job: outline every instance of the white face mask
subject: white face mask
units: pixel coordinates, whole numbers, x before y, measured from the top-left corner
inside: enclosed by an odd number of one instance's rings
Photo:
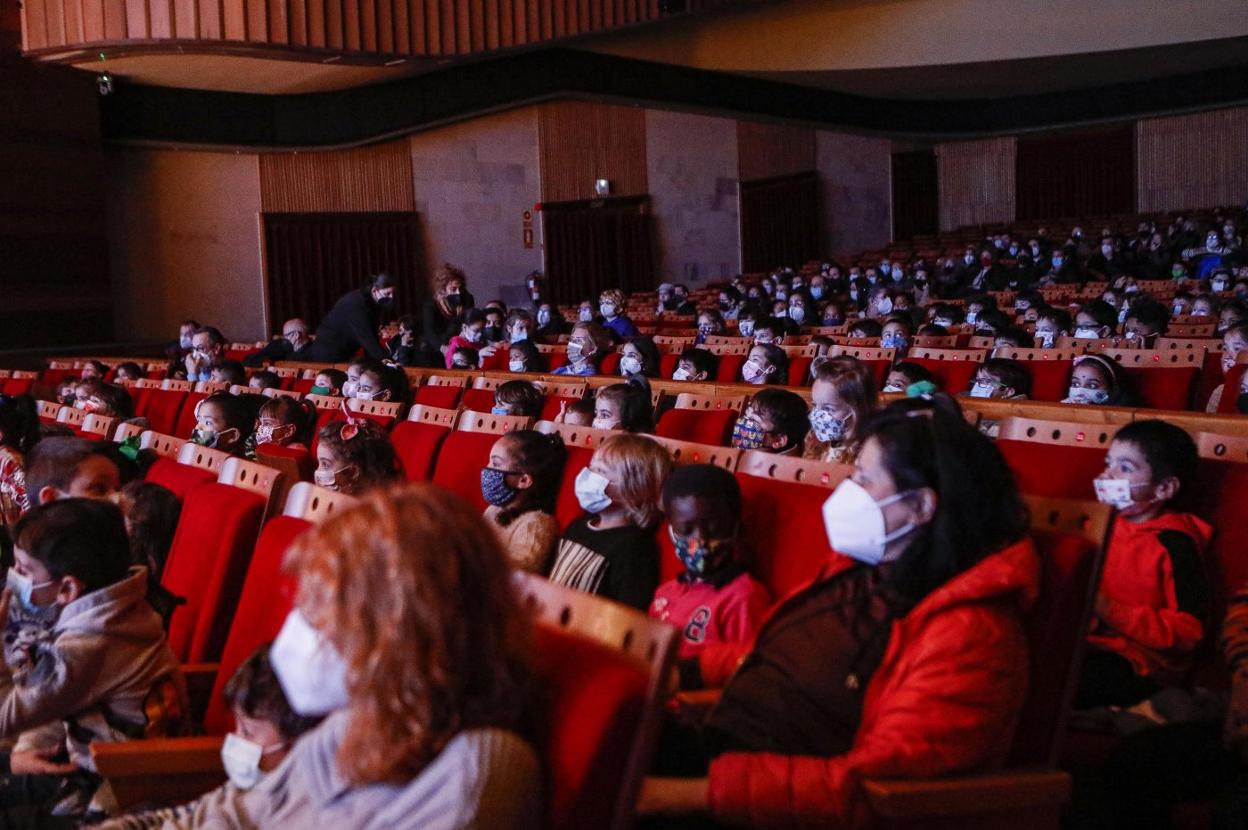
[[[475,343],[480,341],[482,337],[482,331],[476,329],[468,328],[464,330],[462,335],[464,339],[471,343]]]
[[[766,374],[756,361],[750,360],[743,365],[742,372],[742,377],[745,382],[753,384],[760,384],[764,382],[766,378]]]
[[[1081,404],[1087,404],[1104,405],[1109,399],[1109,391],[1101,389],[1092,389],[1080,387],[1070,387],[1068,390],[1068,401],[1072,403]]]
[[[524,360],[509,360],[509,368],[511,372],[524,372],[526,369],[526,365]]]
[[[259,766],[262,758],[266,755],[284,748],[285,744],[278,744],[272,747],[265,748],[234,733],[228,733],[221,748],[221,760],[230,782],[237,788],[244,791],[252,789],[265,776]]]
[[[347,666],[341,655],[318,631],[311,626],[299,609],[290,612],[270,651],[270,661],[288,701],[295,712],[304,716],[324,715],[347,706],[349,702],[347,690]]]
[[[741,336],[749,337],[753,335],[754,327],[754,322],[751,320],[747,320],[743,321],[740,321],[738,325],[738,329]]]
[[[579,313],[579,320],[582,322],[588,322],[593,320],[593,311],[590,309],[581,309]]]
[[[1135,501],[1132,495],[1133,486],[1126,479],[1098,478],[1093,481],[1097,500],[1118,510],[1123,510],[1133,505]]]
[[[976,324],[978,317],[978,311],[974,310],[970,310],[965,314],[965,319],[968,324]]]
[[[516,327],[509,333],[509,342],[516,343],[528,340],[529,336],[527,328]]]
[[[800,323],[804,320],[805,314],[805,309],[801,306],[791,306],[788,310],[789,317],[795,322]]]
[[[883,508],[904,498],[909,492],[898,493],[877,502],[862,486],[850,479],[845,479],[825,502],[822,509],[824,524],[830,545],[834,551],[873,566],[885,562],[885,550],[888,544],[914,531],[917,525],[911,521],[887,534]]]
[[[355,396],[355,393],[358,386],[358,380],[348,380],[343,385],[341,389],[343,396],[350,398]]]
[[[614,304],[602,303],[599,308],[600,312],[604,318],[610,319],[614,317],[616,312],[616,307]]]
[[[688,381],[690,376],[689,372],[682,368],[678,368],[673,372],[672,379],[675,381]]]
[[[550,312],[543,310],[537,313],[536,318],[537,322],[540,327],[545,327],[550,321]]]
[[[622,372],[627,375],[642,373],[642,365],[640,360],[630,355],[622,357],[619,364]]]
[[[605,491],[610,483],[608,479],[586,467],[577,475],[574,486],[575,494],[581,507],[585,512],[595,514],[600,513],[611,505],[612,501]]]
[[[1078,339],[1099,339],[1099,332],[1097,328],[1081,327],[1076,328],[1074,336]]]
[[[969,393],[971,397],[978,398],[992,398],[996,388],[995,384],[990,383],[986,385],[976,382],[972,387]]]
[[[879,300],[877,307],[880,314],[885,315],[889,314],[893,309],[893,302],[889,297],[885,296]]]

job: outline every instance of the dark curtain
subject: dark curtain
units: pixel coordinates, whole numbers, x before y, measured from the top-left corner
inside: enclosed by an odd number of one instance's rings
[[[769,271],[781,266],[797,266],[821,256],[819,212],[819,181],[817,172],[805,172],[787,176],[740,182],[740,216],[743,271],[749,273]]]
[[[929,149],[919,151],[896,153],[892,155],[893,239],[904,240],[919,235],[937,234],[939,227],[939,202],[936,158],[934,152]]]
[[[1024,220],[1134,213],[1136,190],[1135,130],[1133,124],[1120,127],[1033,137],[1019,137],[1017,144],[1016,177],[1017,219]]]
[[[418,309],[427,289],[420,270],[418,218],[415,212],[382,212],[374,213],[263,213],[270,331],[279,331],[284,320],[300,316],[315,327],[342,294],[361,287],[370,275],[383,271],[397,277],[396,310],[401,314]]]
[[[617,287],[629,292],[652,289],[654,285],[654,260],[652,226],[648,196],[570,202],[546,203],[542,205],[548,283],[552,301],[562,304],[575,303],[587,298],[596,298],[601,290]]]

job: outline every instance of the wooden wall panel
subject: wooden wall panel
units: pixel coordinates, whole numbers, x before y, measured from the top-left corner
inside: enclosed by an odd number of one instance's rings
[[[738,178],[743,181],[763,179],[816,170],[815,133],[814,129],[747,121],[737,121],[738,150]]]
[[[415,209],[411,159],[405,139],[356,149],[324,152],[274,153],[260,155],[260,189],[262,210],[266,212],[347,212],[410,211]]]
[[[1137,123],[1137,204],[1140,211],[1167,211],[1229,205],[1241,205],[1248,201],[1248,108],[1241,107],[1183,116],[1143,120]]]
[[[646,146],[645,110],[641,108],[580,101],[563,101],[540,105],[538,116],[542,200],[547,201],[569,201],[595,198],[594,183],[597,178],[610,179],[612,196],[644,195],[648,192]]]
[[[555,38],[572,37],[655,20],[661,16],[657,0],[373,0],[24,0],[22,14],[26,21],[23,48],[32,51],[91,46],[110,40],[113,47],[128,40],[179,39],[203,41],[205,47],[229,41],[388,55],[455,56],[526,45]],[[731,0],[692,0],[687,5],[691,12],[723,4]]]
[[[952,230],[965,225],[1011,222],[1015,217],[1016,193],[1016,139],[1012,137],[976,141],[956,142],[937,145],[935,151],[937,159],[941,230]]]

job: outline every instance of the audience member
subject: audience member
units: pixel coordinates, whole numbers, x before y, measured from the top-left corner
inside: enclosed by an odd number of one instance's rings
[[[484,514],[487,521],[497,532],[499,540],[514,568],[535,573],[545,573],[554,544],[559,535],[559,527],[553,515],[567,455],[561,437],[528,430],[517,430],[500,437],[491,448],[488,464],[481,472],[481,492],[488,505]]]

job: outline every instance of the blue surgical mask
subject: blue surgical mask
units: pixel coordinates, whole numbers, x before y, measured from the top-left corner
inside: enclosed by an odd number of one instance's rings
[[[55,584],[57,580],[50,580],[36,584],[27,576],[21,574],[11,567],[7,572],[6,584],[23,613],[28,616],[37,617],[45,617],[49,612],[58,610],[55,603],[50,606],[45,606],[34,603],[32,597],[33,591],[45,587]]]

